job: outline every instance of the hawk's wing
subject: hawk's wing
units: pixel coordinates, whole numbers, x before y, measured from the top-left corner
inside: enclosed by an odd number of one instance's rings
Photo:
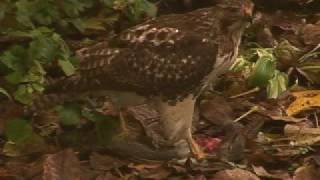
[[[173,98],[190,93],[198,87],[205,76],[209,74],[213,67],[217,52],[217,43],[213,37],[217,35],[212,17],[207,14],[212,13],[212,9],[203,9],[191,13],[180,15],[172,15],[164,16],[159,18],[134,27],[122,33],[113,42],[118,46],[105,42],[100,43],[80,50],[77,55],[81,58],[81,63],[79,71],[74,75],[56,84],[56,87],[60,88],[64,91],[69,90],[80,90],[87,91],[101,89],[133,91],[145,95],[162,95],[169,98]]]

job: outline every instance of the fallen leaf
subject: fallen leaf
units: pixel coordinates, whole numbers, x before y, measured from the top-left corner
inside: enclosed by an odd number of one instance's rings
[[[82,174],[81,168],[80,166],[80,162],[74,151],[71,149],[67,149],[65,150],[48,156],[45,160],[43,167],[44,168],[43,177],[44,180],[81,180]]]
[[[288,116],[291,116],[296,115],[303,111],[310,110],[315,107],[320,107],[320,90],[306,90],[308,91],[293,92],[292,94],[296,99],[287,107],[286,112]]]
[[[232,117],[233,111],[232,107],[231,106],[226,100],[224,97],[220,96],[215,96],[209,100],[201,102],[200,107],[200,113],[202,117],[203,117],[210,122],[216,125],[218,125],[222,126],[231,122],[234,118]]]
[[[284,128],[284,132],[286,135],[290,135],[294,134],[295,135],[299,134],[304,135],[302,134],[309,135],[320,135],[320,128],[310,128],[297,126],[295,125],[287,124]]]
[[[115,176],[109,172],[98,176],[95,180],[119,180],[119,177]]]
[[[320,173],[319,168],[315,167],[317,166],[311,165],[305,165],[303,166],[298,168],[294,173],[293,180],[318,180],[320,176]]]
[[[320,41],[320,24],[306,24],[302,31],[302,37],[304,41],[305,44],[310,45],[318,45]]]
[[[111,170],[113,168],[118,168],[128,163],[124,162],[126,161],[122,161],[113,157],[107,155],[103,155],[96,153],[92,153],[90,156],[90,164],[91,168],[92,168],[96,170],[100,170],[105,171]]]
[[[146,179],[159,180],[167,179],[168,177],[171,173],[169,169],[162,167],[158,168],[152,169],[151,170],[143,172],[140,172],[139,175],[142,179]]]
[[[255,166],[253,165],[252,167],[254,172],[259,176],[262,177],[269,178],[273,178],[278,179],[287,180],[291,179],[289,174],[286,172],[278,172],[273,174],[268,172],[261,166]]]
[[[215,174],[211,180],[259,180],[261,179],[252,173],[248,171],[237,168],[236,169],[228,170],[226,170],[220,171]]]

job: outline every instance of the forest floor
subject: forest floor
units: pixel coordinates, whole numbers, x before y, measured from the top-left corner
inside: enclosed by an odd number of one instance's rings
[[[100,180],[123,179],[155,179],[240,180],[272,179],[293,180],[320,180],[320,129],[319,124],[320,88],[320,7],[309,7],[309,1],[292,1],[295,6],[288,8],[284,5],[278,8],[261,5],[251,28],[247,31],[241,46],[238,64],[228,73],[221,77],[214,90],[206,92],[202,95],[198,108],[199,116],[195,117],[194,130],[194,136],[197,142],[209,156],[201,162],[191,158],[182,160],[154,161],[140,158],[139,151],[134,158],[130,155],[136,146],[127,146],[127,151],[114,152],[116,148],[105,149],[100,147],[101,143],[108,142],[105,146],[110,146],[114,139],[124,135],[119,129],[119,117],[117,112],[110,103],[94,101],[95,107],[108,116],[107,120],[95,124],[89,119],[97,114],[86,113],[82,118],[70,111],[65,111],[60,118],[54,110],[40,114],[32,120],[32,126],[26,125],[17,127],[13,122],[10,127],[5,126],[8,120],[22,113],[22,107],[17,103],[10,101],[0,101],[0,151],[0,180],[23,179],[72,180],[81,179],[86,180],[93,179]],[[143,105],[136,107],[130,107],[124,113],[131,138],[147,137],[157,141],[157,123],[158,117],[155,111]],[[265,80],[263,74],[256,77],[260,88],[256,88],[248,80],[256,69],[258,60],[268,56],[272,61],[276,61],[276,68],[272,70],[272,78]],[[8,134],[10,130],[28,134],[29,141],[18,145],[8,142],[3,134]],[[69,119],[63,124],[59,124],[59,118]],[[285,73],[285,77],[273,75],[281,72]],[[80,122],[75,126],[70,126],[78,118]],[[12,139],[20,135],[12,134]],[[262,80],[267,83],[259,84]]]

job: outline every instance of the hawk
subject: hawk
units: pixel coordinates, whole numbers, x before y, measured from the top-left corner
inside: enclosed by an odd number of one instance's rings
[[[218,76],[226,71],[235,61],[242,34],[248,25],[252,15],[253,5],[250,0],[224,0],[212,7],[200,9],[184,14],[178,14],[164,15],[147,21],[124,31],[107,41],[98,43],[79,50],[75,53],[80,58],[80,67],[74,75],[58,80],[47,88],[47,93],[61,93],[94,92],[105,91],[119,107],[141,103],[145,101],[151,102],[159,113],[166,141],[182,154],[189,154],[190,152],[198,158],[202,158],[204,154],[192,138],[192,123],[195,103],[200,93]],[[185,147],[189,147],[187,153],[185,153]]]

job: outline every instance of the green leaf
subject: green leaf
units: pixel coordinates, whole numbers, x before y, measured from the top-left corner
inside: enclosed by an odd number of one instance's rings
[[[249,61],[248,61],[243,57],[245,56],[239,56],[236,60],[234,64],[232,65],[230,69],[235,72],[239,72],[244,70],[248,67],[252,66],[253,63]]]
[[[40,136],[34,133],[33,132],[30,136],[23,141],[18,143],[12,142],[10,141],[6,142],[3,148],[3,152],[6,156],[15,157],[25,155],[29,155],[29,154],[41,152],[47,149],[47,146],[43,138]]]
[[[58,113],[58,115],[62,124],[65,125],[78,125],[80,123],[81,115],[81,110],[79,106],[73,105],[65,105],[63,106],[58,106],[56,109]]]
[[[67,60],[59,60],[58,63],[59,65],[62,69],[64,73],[68,76],[69,76],[75,73],[75,68],[71,62]]]
[[[35,60],[37,60],[43,63],[49,63],[53,61],[57,56],[59,52],[59,44],[57,44],[54,40],[49,37],[44,37],[46,36],[42,35],[40,36],[39,36],[34,40],[30,43],[28,53],[29,53],[29,57],[34,61]]]
[[[13,70],[20,71],[24,69],[26,65],[24,60],[27,58],[27,51],[21,46],[13,46],[13,47],[3,53],[0,57],[0,61],[6,66],[10,69]]]
[[[36,0],[32,1],[24,0],[20,0],[16,3],[17,13],[16,11],[17,21],[26,26],[29,27],[35,28],[35,23],[37,23],[43,25],[49,25],[53,23],[54,21],[59,19],[60,15],[57,7],[55,2],[51,0]]]
[[[65,13],[70,17],[75,17],[79,16],[81,12],[82,12],[87,8],[91,7],[93,5],[92,1],[78,0],[64,0],[63,3],[62,7]]]
[[[24,85],[19,85],[17,90],[14,94],[14,98],[18,101],[23,104],[30,105],[32,104],[33,98],[32,94],[34,91],[34,90],[30,84],[22,84]]]
[[[31,19],[32,16],[35,12],[34,5],[33,3],[28,1],[29,0],[20,0],[16,2],[16,6],[17,10],[16,13],[16,17],[17,21],[24,25],[28,27],[34,27],[34,25]]]
[[[271,79],[269,81],[267,88],[267,92],[268,98],[276,98],[282,93],[287,90],[288,84],[288,75],[285,73],[281,72],[277,70],[275,73],[274,77]]]
[[[27,120],[21,119],[14,119],[10,121],[9,121],[5,129],[5,134],[8,139],[8,140],[13,142],[18,143],[22,142],[31,136],[33,132],[31,125],[29,124]]]
[[[141,9],[150,17],[155,17],[157,14],[157,6],[156,6],[152,3],[148,2],[147,0],[143,0]]]
[[[254,69],[250,77],[249,78],[249,85],[255,87],[263,87],[267,85],[269,80],[272,78],[275,72],[275,62],[268,56],[261,56],[263,57],[259,58],[255,65]]]
[[[16,85],[20,83],[24,77],[25,77],[26,73],[22,71],[15,71],[11,73],[10,73],[6,76],[5,77],[6,81],[7,81],[12,84],[15,84]]]
[[[106,20],[107,19],[97,18],[90,18],[83,21],[83,26],[85,29],[98,30],[105,30],[105,28],[103,24]],[[110,22],[112,21],[110,18]]]

